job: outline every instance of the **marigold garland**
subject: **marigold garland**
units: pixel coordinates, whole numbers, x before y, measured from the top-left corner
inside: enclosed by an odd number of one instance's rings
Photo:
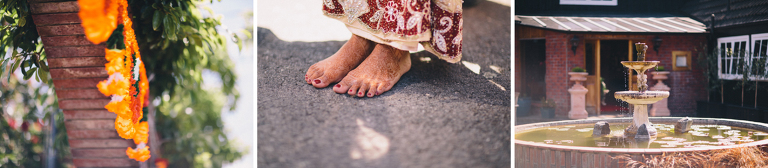
[[[137,145],[136,149],[127,148],[126,153],[129,158],[143,162],[150,158],[150,153],[147,146],[149,128],[147,122],[140,122],[143,116],[143,107],[147,102],[148,82],[136,39],[131,20],[127,9],[128,5],[126,0],[78,0],[80,7],[79,15],[88,40],[96,44],[107,41],[119,25],[123,25],[122,35],[125,46],[124,50],[105,49],[105,59],[110,62],[105,65],[109,76],[107,80],[99,82],[97,86],[100,92],[107,96],[111,96],[112,100],[105,106],[107,110],[116,114],[115,127],[120,137],[127,139],[133,139]]]
[[[118,14],[117,7],[118,9],[117,1],[103,0],[78,0],[80,6],[80,10],[78,14],[82,21],[81,25],[82,23],[87,39],[96,44],[106,41],[110,36],[112,32],[117,26],[116,20],[117,21]]]

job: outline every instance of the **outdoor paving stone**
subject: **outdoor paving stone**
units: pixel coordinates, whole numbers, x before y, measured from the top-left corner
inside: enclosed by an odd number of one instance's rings
[[[257,162],[259,167],[461,167],[511,167],[510,144],[511,77],[510,70],[511,48],[510,39],[510,7],[482,0],[477,6],[464,9],[463,61],[481,65],[480,74],[476,74],[460,63],[450,64],[425,51],[411,53],[412,67],[391,90],[373,98],[358,98],[332,92],[332,87],[317,89],[305,83],[303,78],[309,66],[333,54],[343,45],[344,41],[312,42],[288,42],[280,40],[267,29],[257,28],[258,111],[257,116],[258,151]],[[483,76],[484,72],[499,73],[496,77],[489,79]],[[421,62],[421,57],[431,57],[431,62]],[[491,66],[499,67],[501,71],[492,70]],[[369,146],[377,146],[371,151]]]

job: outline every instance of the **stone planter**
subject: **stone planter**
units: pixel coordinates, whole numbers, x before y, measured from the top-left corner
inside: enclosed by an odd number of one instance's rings
[[[542,107],[539,109],[542,118],[554,118],[555,114],[554,109],[555,111],[554,107]]]
[[[571,95],[571,109],[568,113],[568,117],[571,119],[585,119],[589,116],[585,108],[585,96],[588,91],[588,89],[584,87],[581,83],[586,81],[588,73],[584,72],[569,72],[570,80],[576,82],[568,91]]]
[[[654,71],[656,72],[651,72],[653,80],[658,80],[657,84],[650,88],[649,90],[654,91],[670,91],[671,89],[663,83],[663,79],[664,80],[668,79],[667,75],[671,72],[667,71]],[[668,98],[665,98],[653,104],[652,108],[650,109],[649,114],[651,116],[668,116],[670,115],[670,111],[668,108]]]

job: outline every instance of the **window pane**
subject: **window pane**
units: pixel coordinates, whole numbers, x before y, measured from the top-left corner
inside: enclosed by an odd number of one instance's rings
[[[721,59],[720,65],[721,65],[720,69],[720,73],[723,74],[725,74],[725,69],[728,69],[724,67],[726,67],[726,61],[725,59]]]
[[[761,44],[760,53],[761,56],[765,56],[768,55],[768,51],[767,53],[768,47],[768,40],[762,40]]]
[[[760,46],[761,41],[759,40],[757,40],[753,42],[754,45],[752,49],[753,53],[752,56],[759,56],[760,54],[760,50],[761,44]]]
[[[737,45],[740,47],[736,47],[739,49],[739,54],[738,56],[740,57],[744,57],[747,51],[746,48],[747,46],[746,41],[743,41],[739,43],[741,45]]]

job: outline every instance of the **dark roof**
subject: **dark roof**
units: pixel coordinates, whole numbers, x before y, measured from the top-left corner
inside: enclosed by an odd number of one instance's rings
[[[720,28],[762,22],[768,22],[768,0],[690,0],[680,10],[688,14],[692,17],[692,18],[704,23],[709,27],[711,26],[711,14],[715,14],[715,28]]]

